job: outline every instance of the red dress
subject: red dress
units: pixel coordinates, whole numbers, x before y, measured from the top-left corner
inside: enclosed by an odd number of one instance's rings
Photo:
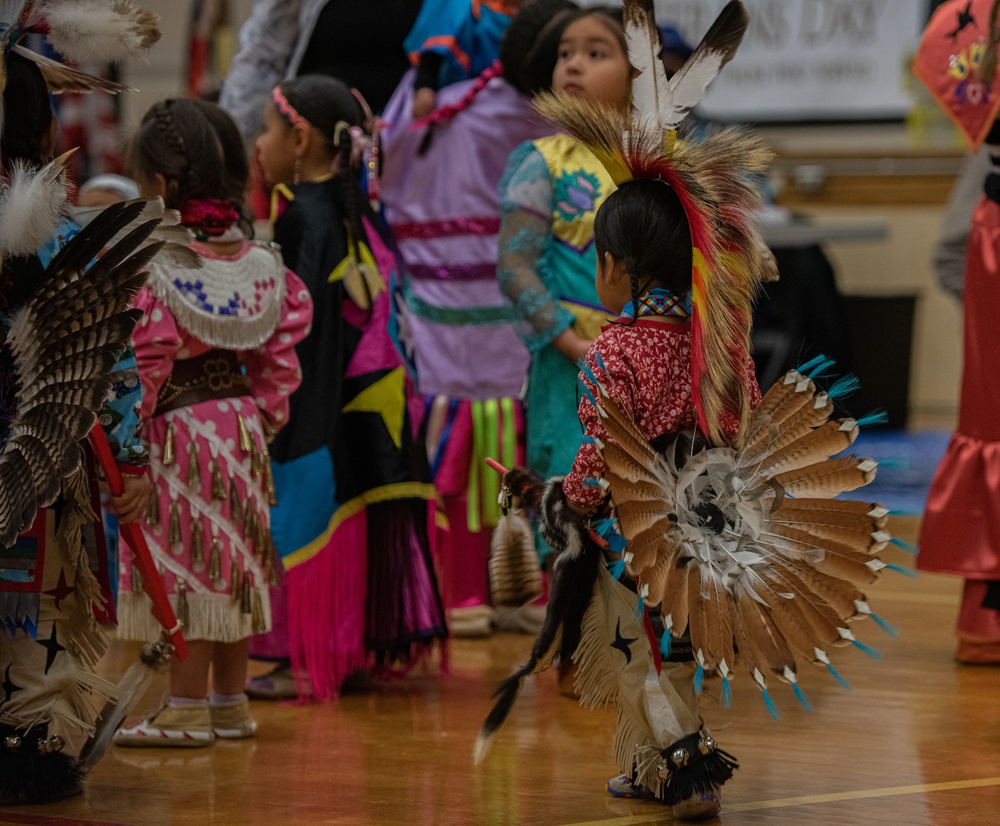
[[[974,214],[968,244],[964,298],[964,363],[958,426],[933,479],[924,514],[917,565],[921,570],[962,576],[967,580],[959,626],[959,637],[968,642],[1000,642],[1000,612],[981,608],[987,580],[1000,580],[1000,387],[994,371],[1000,361],[1000,339],[995,328],[1000,318],[1000,205],[983,197]]]

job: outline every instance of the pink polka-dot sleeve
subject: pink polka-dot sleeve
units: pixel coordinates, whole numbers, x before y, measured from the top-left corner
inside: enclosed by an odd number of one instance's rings
[[[136,328],[133,338],[135,353],[143,391],[141,413],[143,420],[149,420],[156,407],[159,393],[171,372],[173,361],[184,343],[184,336],[170,310],[145,287],[136,298],[135,307],[143,311],[143,316]]]
[[[301,383],[302,375],[295,347],[310,331],[313,311],[311,297],[304,283],[290,271],[286,273],[286,295],[279,324],[271,338],[261,347],[254,351],[246,353],[244,357],[253,397],[262,414],[277,430],[287,423],[289,411],[288,397]]]

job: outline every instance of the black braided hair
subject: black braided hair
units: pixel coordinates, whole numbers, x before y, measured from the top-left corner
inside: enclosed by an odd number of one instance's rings
[[[362,202],[357,169],[351,164],[352,146],[352,129],[364,128],[366,117],[362,105],[346,83],[330,76],[307,74],[283,82],[279,87],[288,102],[322,137],[332,166],[336,163],[342,201],[348,221],[350,250],[356,261],[361,259],[359,245],[366,240],[362,219],[364,206]]]
[[[4,169],[9,172],[14,160],[26,161],[35,166],[40,166],[47,161],[46,141],[50,133],[53,118],[47,86],[40,70],[34,62],[14,52],[9,52],[6,57],[7,82],[3,94],[4,123],[0,143]]]
[[[153,105],[147,112],[126,148],[126,164],[133,176],[140,181],[151,180],[155,174],[163,175],[167,183],[165,202],[167,207],[175,208],[184,201],[207,198],[228,200],[243,217],[241,225],[245,232],[252,231],[252,221],[244,199],[249,176],[249,167],[243,142],[231,117],[214,104],[202,100],[179,98],[163,100]]]
[[[692,285],[692,244],[689,224],[682,205],[675,191],[662,181],[643,179],[624,183],[604,201],[595,216],[594,231],[595,250],[600,261],[607,252],[614,259],[622,263],[630,279],[632,301],[637,317],[641,293],[653,286],[664,288],[676,295],[682,295],[690,290]]]

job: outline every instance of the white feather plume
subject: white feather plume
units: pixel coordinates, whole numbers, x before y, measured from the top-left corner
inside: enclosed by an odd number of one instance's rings
[[[148,49],[158,41],[161,35],[159,28],[160,16],[137,6],[130,0],[44,0],[38,11],[46,19],[49,29],[48,40],[66,59],[80,63],[116,63],[140,51]]]
[[[632,94],[634,109],[634,117],[641,121],[651,121],[666,129],[671,127],[674,107],[672,101],[673,97],[660,56],[661,46],[659,33],[656,24],[652,0],[626,0],[623,11],[623,20],[629,60],[633,67],[638,73],[632,82]]]
[[[676,129],[686,116],[703,98],[709,85],[719,74],[724,65],[734,56],[741,42],[749,21],[747,10],[740,0],[732,0],[722,10],[692,55],[683,66],[669,81],[671,110],[666,119],[666,128]]]
[[[66,164],[71,153],[67,153],[38,170],[21,161],[15,161],[9,179],[0,191],[0,254],[7,256],[27,255],[35,252],[51,239],[62,218],[67,199],[67,189]]]

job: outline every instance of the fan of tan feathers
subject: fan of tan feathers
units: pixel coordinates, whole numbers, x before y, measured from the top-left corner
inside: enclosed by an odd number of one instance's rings
[[[853,419],[832,419],[833,403],[806,373],[816,371],[816,360],[776,382],[752,413],[743,447],[692,447],[690,440],[678,440],[665,453],[657,453],[604,389],[599,376],[589,376],[609,440],[597,443],[607,467],[598,484],[610,493],[613,515],[596,526],[605,538],[619,533],[628,543],[618,565],[636,580],[641,600],[660,607],[668,637],[689,631],[698,668],[697,685],[705,675],[720,675],[724,703],[731,695],[730,685],[737,656],[762,691],[769,709],[775,713],[766,685],[771,674],[793,685],[800,702],[809,706],[797,684],[799,665],[808,661],[825,667],[842,682],[830,660],[832,648],[853,645],[874,656],[878,654],[855,638],[851,624],[870,616],[890,634],[895,630],[872,611],[862,589],[874,582],[885,568],[907,571],[882,561],[878,555],[893,539],[886,529],[888,510],[876,504],[832,498],[868,484],[875,476],[876,462],[851,455],[833,459],[855,441],[860,425]]]

